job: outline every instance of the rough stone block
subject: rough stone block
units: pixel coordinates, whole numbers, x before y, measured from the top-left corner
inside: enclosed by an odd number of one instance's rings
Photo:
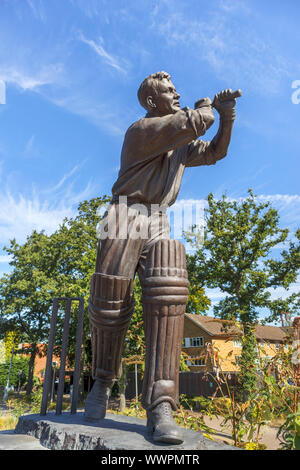
[[[20,417],[15,430],[16,433],[30,435],[38,439],[42,445],[49,449],[58,450],[143,450],[147,451],[151,450],[156,451],[161,450],[237,450],[234,447],[205,438],[201,433],[190,430],[184,430],[184,443],[180,445],[171,445],[155,443],[147,431],[145,419],[130,417],[121,415],[107,414],[105,419],[96,424],[85,421],[82,413],[70,414],[68,411],[58,415],[50,412],[45,417],[38,414],[26,415]]]

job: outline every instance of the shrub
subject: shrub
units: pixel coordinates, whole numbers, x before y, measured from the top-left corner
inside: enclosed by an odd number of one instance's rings
[[[15,429],[17,422],[17,417],[8,413],[0,417],[0,430],[8,430]]]
[[[21,371],[23,372],[23,376],[26,377],[28,376],[28,369],[29,359],[19,356],[15,356],[13,359],[10,376],[10,385],[16,387],[18,386],[19,381],[19,377],[18,373]],[[8,375],[10,364],[10,360],[6,360],[6,362],[0,364],[0,386],[6,387]]]

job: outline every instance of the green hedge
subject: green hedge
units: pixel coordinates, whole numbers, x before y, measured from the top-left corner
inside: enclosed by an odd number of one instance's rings
[[[18,373],[21,369],[24,373],[25,381],[27,381],[28,374],[28,370],[29,358],[14,356],[12,364],[11,372],[10,377],[10,386],[14,386],[17,387],[19,379]],[[4,363],[0,364],[0,386],[5,387],[7,383],[8,373],[9,372],[10,360],[9,360]],[[24,383],[24,378],[23,381]]]

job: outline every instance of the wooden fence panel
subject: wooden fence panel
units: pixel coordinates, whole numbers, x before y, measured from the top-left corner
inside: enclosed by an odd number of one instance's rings
[[[198,396],[211,397],[212,395],[217,396],[223,396],[216,380],[216,376],[213,372],[208,375],[204,372],[180,372],[179,379],[179,394],[183,394],[189,397]],[[128,400],[135,398],[135,376],[134,372],[128,372],[127,378],[126,397]],[[238,374],[234,371],[229,373],[225,373],[226,380],[230,388],[238,386]],[[142,394],[142,382],[139,375],[138,378],[138,393]],[[227,393],[227,387],[225,382],[220,384],[223,393],[226,397]]]

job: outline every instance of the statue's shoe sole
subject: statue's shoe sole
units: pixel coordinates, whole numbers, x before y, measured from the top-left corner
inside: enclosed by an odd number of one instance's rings
[[[183,443],[183,438],[178,437],[170,435],[166,435],[156,436],[153,433],[153,439],[155,442],[159,442],[164,443],[173,444],[177,445]]]
[[[164,432],[158,432],[158,430],[155,431],[154,427],[151,422],[152,421],[148,420],[147,425],[148,434],[152,437],[155,442],[167,443],[172,444],[180,444],[184,442],[184,438],[181,434],[181,432],[177,433],[172,432],[172,430]]]

